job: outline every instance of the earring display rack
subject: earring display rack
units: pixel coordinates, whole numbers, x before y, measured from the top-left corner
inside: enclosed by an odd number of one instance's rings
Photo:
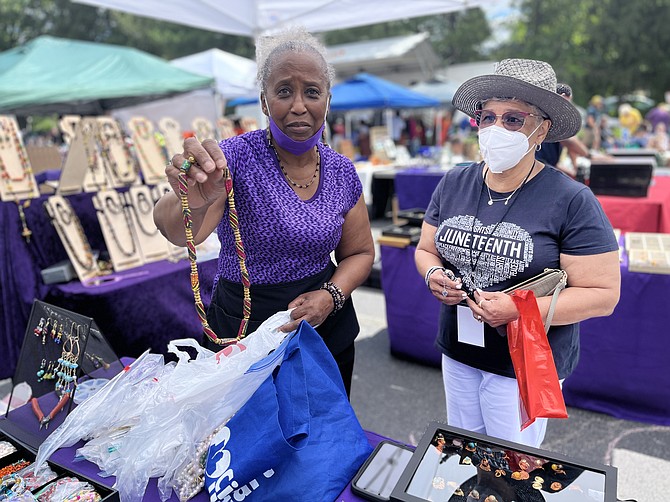
[[[38,447],[48,432],[56,429],[63,421],[69,412],[80,385],[86,379],[110,379],[122,370],[123,366],[92,318],[41,301],[34,300],[15,373],[12,379],[13,386],[9,398],[9,405],[5,414],[6,420],[1,421],[3,430],[33,447]],[[24,382],[30,386],[32,397],[29,403],[35,416],[34,421],[14,422],[11,407],[14,388]]]
[[[210,120],[204,117],[195,117],[192,122],[193,131],[194,131],[197,139],[201,142],[206,139],[216,139],[214,128]]]
[[[145,263],[152,262],[169,258],[169,252],[168,241],[159,231],[154,222],[153,217],[154,200],[149,187],[144,185],[131,187],[123,196],[133,221],[133,225],[136,231],[141,252]]]
[[[88,240],[84,232],[79,219],[68,200],[60,195],[53,195],[45,201],[44,206],[53,224],[80,281],[84,282],[89,279],[100,276],[102,272],[92,251]]]
[[[92,199],[114,270],[117,272],[140,266],[144,263],[129,210],[123,197],[116,190],[105,190],[97,193]]]
[[[233,123],[229,118],[225,117],[219,117],[216,122],[217,131],[220,139],[226,139],[232,137],[236,135],[234,130]]]
[[[103,163],[110,178],[112,187],[117,188],[137,183],[139,181],[138,176],[136,163],[125,140],[124,136],[118,121],[110,117],[97,117],[97,129],[98,133],[97,138]]]
[[[30,199],[39,197],[39,192],[33,171],[24,145],[21,136],[17,121],[13,116],[0,115],[0,200],[5,201],[18,201],[22,199]]]
[[[158,122],[158,127],[164,138],[167,152],[170,159],[175,155],[183,151],[183,141],[181,127],[178,121],[171,117],[163,117]]]
[[[145,184],[154,185],[166,179],[164,168],[168,161],[167,153],[164,144],[164,139],[162,135],[157,135],[152,123],[147,119],[143,117],[132,117],[128,122],[128,126],[132,133],[132,138],[142,174]]]

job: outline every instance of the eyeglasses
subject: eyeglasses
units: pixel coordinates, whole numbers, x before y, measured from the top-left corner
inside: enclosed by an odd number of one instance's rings
[[[539,117],[545,119],[540,115],[534,114],[529,112],[515,111],[506,112],[500,115],[496,114],[491,110],[475,110],[475,118],[477,125],[481,128],[489,127],[495,124],[498,118],[502,118],[502,123],[505,129],[512,131],[517,131],[521,129],[525,123],[526,117]]]

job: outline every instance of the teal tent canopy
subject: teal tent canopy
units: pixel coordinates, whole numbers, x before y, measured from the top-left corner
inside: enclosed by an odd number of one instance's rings
[[[46,36],[41,36],[23,45],[0,53],[0,113],[20,115],[51,113],[99,114],[111,109],[128,106],[200,88],[212,86],[214,79],[183,70],[160,58],[138,50],[114,45],[63,39]]]

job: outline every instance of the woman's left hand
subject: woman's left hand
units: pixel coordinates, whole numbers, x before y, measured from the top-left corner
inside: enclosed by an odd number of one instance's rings
[[[488,324],[493,327],[499,327],[519,318],[519,314],[515,304],[508,294],[500,292],[489,292],[478,290],[474,293],[475,301],[469,298],[466,300],[473,313],[474,318]]]
[[[327,290],[315,290],[300,295],[295,299],[289,303],[288,308],[293,309],[291,313],[292,321],[280,327],[281,332],[290,332],[296,329],[302,320],[306,321],[315,328],[325,321],[333,310],[334,306],[333,298]]]

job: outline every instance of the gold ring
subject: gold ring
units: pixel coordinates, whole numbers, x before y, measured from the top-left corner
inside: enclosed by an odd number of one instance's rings
[[[479,301],[477,305],[481,310],[482,306],[482,305],[484,301],[483,299]]]
[[[196,160],[193,155],[189,155],[187,159],[190,164],[193,165],[197,163]]]

